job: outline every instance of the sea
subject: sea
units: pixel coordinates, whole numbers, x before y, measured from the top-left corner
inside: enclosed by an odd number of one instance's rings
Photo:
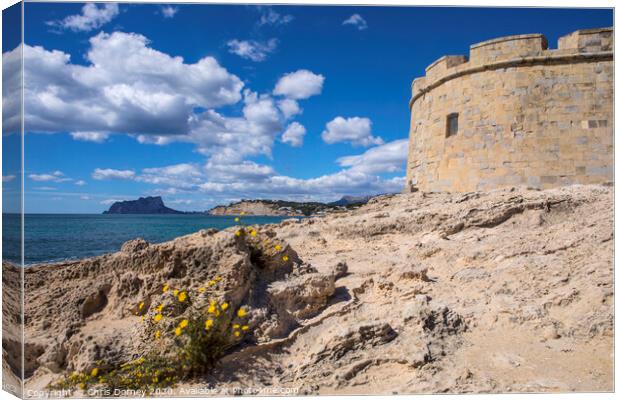
[[[160,243],[207,228],[223,229],[240,224],[234,221],[235,216],[212,216],[204,214],[138,215],[114,214],[25,214],[24,263],[28,265],[85,258],[118,251],[123,243],[131,239],[142,238],[151,243]],[[3,214],[3,230],[2,234],[3,252],[3,260],[15,263],[20,263],[20,214]],[[247,225],[277,223],[290,217],[262,216],[242,216],[241,223]]]

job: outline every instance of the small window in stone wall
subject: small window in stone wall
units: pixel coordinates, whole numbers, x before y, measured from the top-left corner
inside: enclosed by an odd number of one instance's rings
[[[452,113],[447,116],[446,125],[446,137],[448,137],[456,135],[458,130],[458,113]]]

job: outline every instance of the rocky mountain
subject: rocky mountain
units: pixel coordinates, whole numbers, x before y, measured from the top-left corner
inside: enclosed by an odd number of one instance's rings
[[[364,204],[368,202],[371,198],[376,197],[374,196],[366,195],[368,196],[344,196],[339,200],[329,203],[328,204],[332,206],[346,206],[356,204]]]
[[[154,197],[142,197],[136,200],[125,201],[121,201],[113,203],[108,210],[103,212],[103,214],[183,214],[184,212],[172,209],[164,205],[163,199],[159,196]]]

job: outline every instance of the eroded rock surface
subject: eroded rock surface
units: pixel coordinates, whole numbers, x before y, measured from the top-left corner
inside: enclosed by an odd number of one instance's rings
[[[608,391],[613,389],[613,189],[601,186],[577,186],[543,191],[519,189],[467,194],[408,194],[377,197],[358,210],[255,228],[257,237],[236,237],[234,228],[219,232],[203,231],[158,245],[137,240],[126,243],[118,253],[76,262],[30,267],[26,272],[26,336],[31,347],[28,366],[30,387],[41,387],[64,371],[87,368],[97,359],[124,362],[148,350],[142,316],[150,317],[156,305],[170,300],[161,293],[164,283],[193,292],[218,275],[223,280],[204,297],[191,297],[196,303],[210,298],[230,302],[232,308],[248,305],[252,333],[224,358],[210,375],[180,386],[249,387],[286,387],[310,394],[381,394],[404,393],[544,391]],[[277,254],[267,250],[264,240],[282,247]],[[175,317],[182,317],[187,310],[179,308]]]

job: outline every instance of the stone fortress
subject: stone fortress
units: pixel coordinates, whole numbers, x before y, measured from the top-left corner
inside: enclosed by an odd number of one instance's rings
[[[576,31],[559,39],[557,49],[547,49],[547,39],[540,33],[503,37],[472,45],[469,56],[444,56],[427,67],[425,76],[413,80],[410,104],[411,118],[406,190],[468,192],[515,186],[527,186],[541,189],[572,184],[607,183],[613,180],[613,27]]]

